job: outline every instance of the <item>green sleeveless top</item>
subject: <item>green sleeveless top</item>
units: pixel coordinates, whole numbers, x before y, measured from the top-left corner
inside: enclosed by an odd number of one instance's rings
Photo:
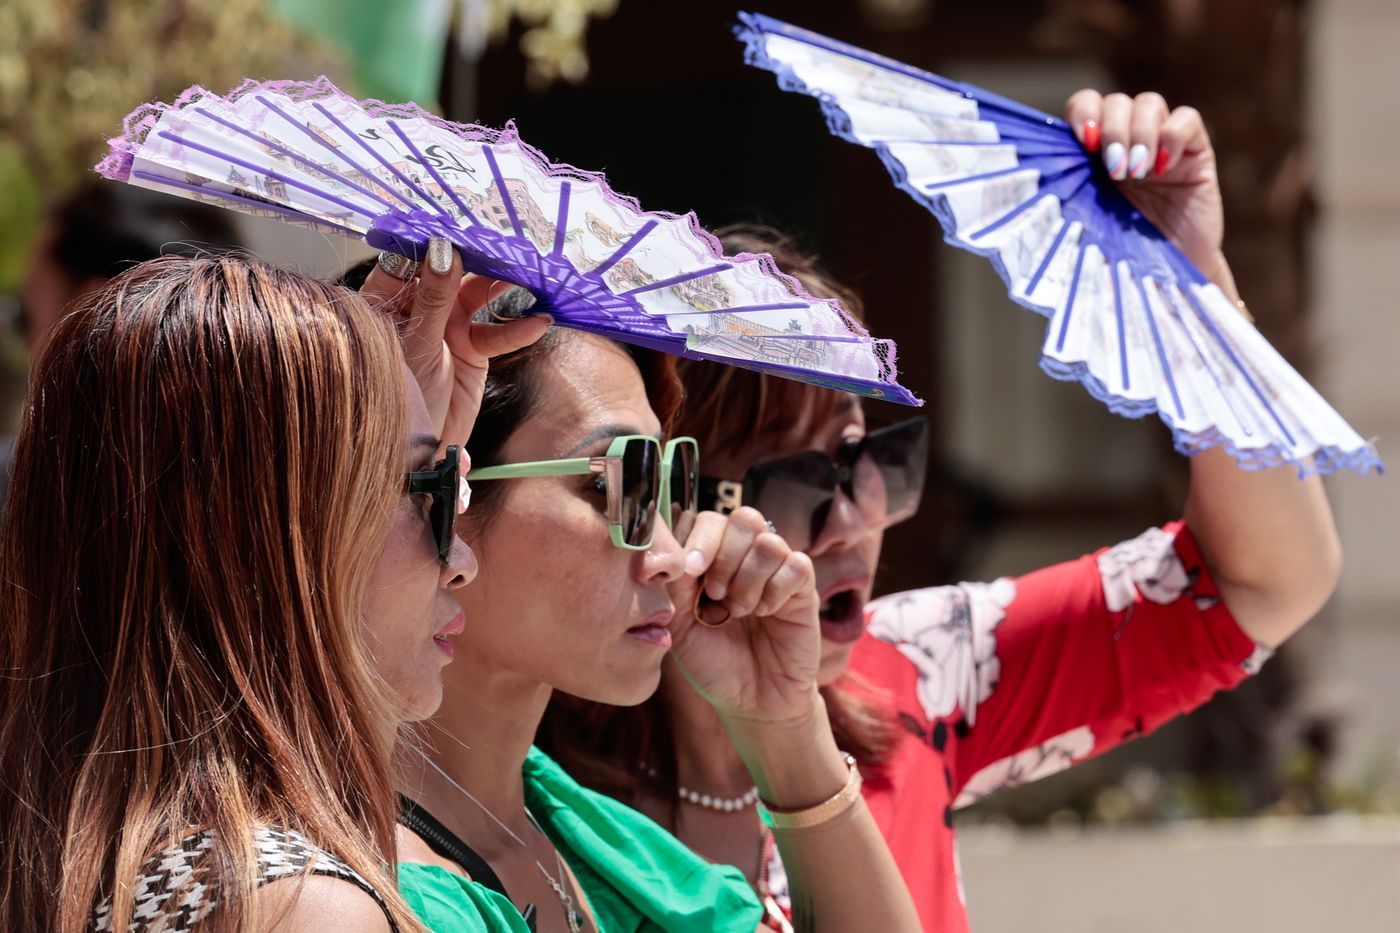
[[[646,816],[619,802],[580,786],[542,752],[532,748],[523,768],[526,803],[577,878],[602,933],[654,933],[673,930],[688,933],[753,933],[763,916],[762,907],[737,867],[711,865]],[[399,863],[399,888],[407,903],[433,933],[529,933],[517,909],[503,896],[459,875],[431,865]],[[541,914],[560,908],[556,903],[536,904]]]

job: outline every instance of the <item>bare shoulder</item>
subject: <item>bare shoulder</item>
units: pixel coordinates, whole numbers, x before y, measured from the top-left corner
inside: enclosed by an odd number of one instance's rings
[[[312,875],[283,879],[265,885],[258,890],[259,933],[389,933],[390,925],[384,910],[371,894],[352,882],[332,876]]]

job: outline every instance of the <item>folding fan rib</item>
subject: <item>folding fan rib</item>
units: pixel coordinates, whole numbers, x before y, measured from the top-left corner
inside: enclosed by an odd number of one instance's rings
[[[229,152],[223,148],[204,144],[191,136],[163,130],[158,132],[159,136],[177,145],[197,150],[216,160],[220,160],[234,168],[243,168],[275,181],[292,186],[321,199],[372,220],[378,213],[353,201],[341,197],[312,182],[299,177],[294,173],[279,170],[250,158],[245,158]]]
[[[406,185],[420,200],[414,204],[417,210],[426,205],[446,216],[450,216],[450,212],[415,182],[405,175],[376,148],[371,146],[358,134],[351,130],[326,108],[319,103],[314,106],[358,145],[378,161],[382,167],[400,182]]]
[[[1187,417],[1186,411],[1174,366],[1173,355],[1169,353],[1163,329],[1159,324],[1160,307],[1154,304],[1143,278],[1134,276],[1133,281],[1144,317],[1148,325],[1156,358],[1163,383],[1170,396],[1171,406],[1167,406],[1159,392],[1158,407],[1173,418],[1174,423],[1184,422]]]
[[[252,97],[263,107],[303,134],[311,141],[327,152],[331,158],[341,161],[353,171],[367,179],[374,179],[373,174],[343,152],[339,147],[333,146],[320,134],[313,131],[309,121],[305,122],[294,117],[283,108],[268,100],[266,96],[259,94]],[[416,207],[415,203],[395,187],[378,180],[377,184],[396,198],[402,206],[412,209]],[[392,207],[389,201],[381,198],[380,201],[387,207]]]
[[[206,107],[195,107],[192,111],[205,116],[232,131],[251,139],[257,144],[282,153],[296,162],[305,170],[309,169],[311,174],[320,174],[329,176],[338,183],[346,186],[378,203],[384,208],[392,209],[393,205],[386,199],[326,166],[316,163],[308,157],[267,137],[256,134],[215,113]]]
[[[474,222],[473,212],[461,199],[453,187],[446,182],[431,162],[418,148],[395,120],[386,120],[386,124],[409,152],[411,157],[427,171],[433,180],[449,197],[461,212],[461,216],[468,218]],[[508,200],[508,195],[502,184],[501,197]],[[487,146],[488,160],[492,157]]]
[[[201,196],[229,202],[250,211],[266,211],[275,213],[289,221],[316,229],[351,237],[358,237],[362,231],[315,219],[304,213],[265,201],[248,198],[238,194],[218,189],[209,184],[196,184],[140,169],[132,171],[131,176],[161,187],[172,187]]]

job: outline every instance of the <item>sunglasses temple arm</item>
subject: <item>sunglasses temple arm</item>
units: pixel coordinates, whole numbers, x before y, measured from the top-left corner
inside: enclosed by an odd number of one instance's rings
[[[469,481],[473,482],[489,480],[553,476],[582,475],[593,472],[593,461],[606,458],[579,458],[573,459],[525,462],[472,469],[468,476]]]

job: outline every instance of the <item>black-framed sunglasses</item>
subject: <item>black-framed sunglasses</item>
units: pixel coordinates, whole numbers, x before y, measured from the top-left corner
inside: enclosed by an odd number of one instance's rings
[[[463,495],[462,484],[464,480],[459,446],[451,445],[445,449],[443,457],[432,470],[405,473],[405,491],[411,495],[426,494],[433,497],[429,512],[429,521],[437,548],[439,561],[446,563],[451,552],[459,506]]]
[[[872,432],[860,439],[844,442],[832,457],[815,450],[752,466],[741,480],[701,476],[700,506],[727,514],[744,505],[756,507],[794,549],[805,550],[818,540],[827,520],[838,487],[859,509],[871,528],[886,528],[914,515],[921,501],[928,459],[928,430],[926,418],[916,417]]]

